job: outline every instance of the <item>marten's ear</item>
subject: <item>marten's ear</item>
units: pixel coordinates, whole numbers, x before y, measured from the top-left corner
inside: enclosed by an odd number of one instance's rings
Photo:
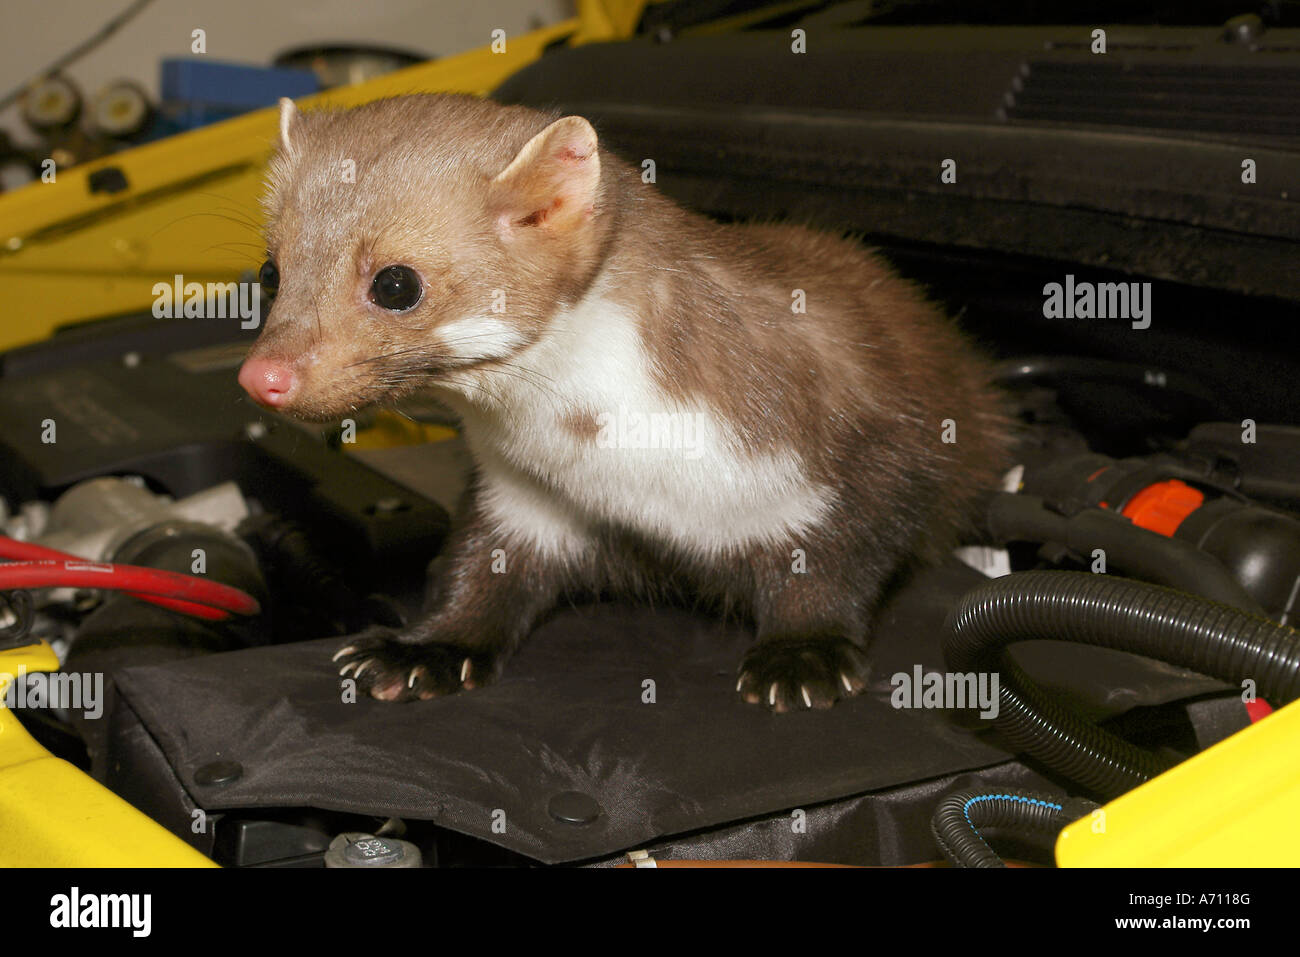
[[[301,117],[293,101],[288,98],[280,98],[279,103],[280,108],[279,127],[280,139],[279,144],[282,151],[288,158],[297,159],[297,143],[300,138],[301,126]]]
[[[596,133],[588,121],[578,116],[568,116],[556,121],[529,140],[509,165],[492,180],[493,205],[500,229],[505,236],[530,227],[566,228],[579,224],[589,217],[596,201],[600,177],[600,167]]]

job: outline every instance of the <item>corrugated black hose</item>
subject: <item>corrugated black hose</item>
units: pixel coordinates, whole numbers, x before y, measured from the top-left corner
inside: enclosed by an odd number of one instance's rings
[[[1081,798],[1062,799],[1032,792],[972,790],[956,792],[944,798],[931,820],[931,830],[940,849],[948,860],[959,867],[991,868],[1006,866],[979,833],[980,829],[993,827],[1011,830],[1019,834],[1039,834],[1053,838],[1068,824],[1085,816],[1099,805]]]
[[[1257,695],[1278,707],[1300,697],[1300,634],[1290,627],[1190,594],[1142,582],[1081,572],[1029,571],[992,580],[964,594],[947,619],[944,649],[947,666],[954,672],[999,672],[999,711],[993,722],[1019,752],[1027,754],[1092,792],[1110,797],[1123,793],[1167,769],[1170,763],[1088,722],[1046,696],[1005,654],[1006,646],[1019,641],[1047,639],[1069,641],[1128,652],[1187,668],[1234,684],[1253,679]]]

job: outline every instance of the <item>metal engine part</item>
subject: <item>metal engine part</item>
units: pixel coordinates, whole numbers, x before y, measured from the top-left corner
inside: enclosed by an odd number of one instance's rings
[[[46,526],[34,542],[94,561],[110,561],[123,544],[148,528],[168,522],[197,522],[233,534],[237,525],[250,514],[239,487],[231,481],[216,485],[178,501],[150,491],[138,479],[103,477],[81,482],[68,490],[51,507]]]

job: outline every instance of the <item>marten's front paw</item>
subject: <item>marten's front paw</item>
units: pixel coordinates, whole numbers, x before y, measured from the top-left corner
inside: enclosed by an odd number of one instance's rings
[[[393,630],[377,628],[352,637],[333,657],[341,678],[355,679],[359,690],[381,701],[406,701],[432,698],[482,686],[495,676],[496,656],[484,650],[443,642],[413,643],[401,641]]]
[[[867,683],[869,665],[861,649],[847,639],[832,637],[766,638],[752,647],[742,660],[737,690],[745,701],[752,704],[762,704],[777,712],[815,708],[829,708],[839,699],[857,694]]]

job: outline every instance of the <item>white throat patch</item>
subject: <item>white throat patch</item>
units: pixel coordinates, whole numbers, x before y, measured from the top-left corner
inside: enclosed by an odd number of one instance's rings
[[[824,518],[834,496],[830,489],[811,484],[795,451],[755,456],[744,451],[727,421],[705,403],[685,405],[664,394],[652,380],[634,316],[594,290],[579,305],[554,317],[540,340],[517,355],[505,369],[475,369],[449,377],[453,405],[462,416],[467,440],[480,468],[484,505],[508,536],[519,536],[550,553],[575,555],[583,550],[592,525],[612,523],[702,556],[713,556],[755,544],[792,548]],[[456,334],[502,343],[509,332],[483,320],[466,320]],[[593,419],[599,430],[594,436],[581,434],[563,423],[575,415]]]

